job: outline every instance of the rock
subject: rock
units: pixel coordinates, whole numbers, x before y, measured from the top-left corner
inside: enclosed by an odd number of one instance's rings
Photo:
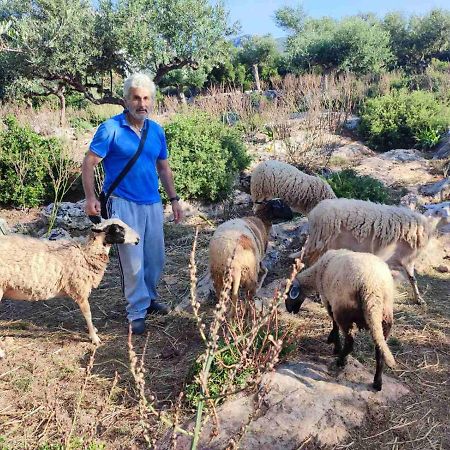
[[[445,217],[450,218],[450,201],[440,203],[424,205],[425,210],[424,215],[427,216]]]
[[[213,284],[208,270],[200,278],[197,283],[196,290],[197,301],[201,304],[205,303],[212,298],[215,294]],[[189,291],[183,298],[179,304],[175,307],[175,311],[183,311],[192,312],[191,296]]]
[[[435,269],[439,272],[442,273],[446,273],[450,272],[450,267],[447,265],[440,265]]]
[[[47,238],[48,240],[52,240],[69,239],[72,237],[70,235],[65,229],[57,227],[59,228],[55,228],[52,230]]]
[[[348,117],[345,123],[344,124],[344,128],[345,128],[350,131],[355,131],[358,127],[361,120],[358,116],[353,116]]]
[[[255,404],[256,400],[254,396],[240,396],[226,402],[218,408],[219,427],[217,435],[213,435],[211,421],[204,426],[200,440],[199,449],[217,450],[225,448],[231,439],[238,435],[243,425],[249,423],[240,443],[240,448],[248,450],[264,449],[273,450],[301,448],[302,443],[310,440],[316,449],[328,446],[335,446],[349,437],[350,431],[362,425],[368,412],[373,413],[398,399],[409,392],[405,386],[386,375],[383,376],[383,390],[376,393],[371,386],[373,379],[373,370],[369,371],[355,359],[349,357],[346,367],[338,371],[330,358],[328,366],[324,362],[300,361],[282,365],[274,372],[264,375],[260,392],[262,406],[255,415]],[[177,449],[182,450],[190,448],[190,439],[180,435],[177,440]],[[163,449],[170,438],[168,434],[155,448]],[[194,423],[189,423],[186,428],[191,430]]]
[[[418,194],[418,186],[438,181],[440,177],[431,174],[429,170],[429,161],[423,158],[420,153],[414,150],[393,150],[382,155],[378,155],[363,159],[354,169],[360,175],[369,175],[381,181],[388,186],[400,186],[405,187],[412,193]]]
[[[414,211],[418,208],[417,207],[423,204],[420,199],[418,195],[412,193],[408,193],[400,199],[400,205],[408,208]]]
[[[10,232],[9,228],[5,219],[1,219],[0,217],[0,235],[6,235],[10,233]]]
[[[433,157],[433,159],[445,159],[450,158],[450,132],[447,132],[446,136],[443,138],[436,148]]]
[[[70,230],[85,231],[91,228],[92,223],[84,212],[84,207],[85,201],[83,200],[76,203],[68,202],[63,202],[59,205],[55,221],[55,225],[66,230]],[[48,221],[50,219],[53,208],[53,202],[51,204],[45,207],[42,212],[42,216]]]
[[[413,149],[396,149],[383,153],[381,156],[382,159],[395,161],[402,162],[421,161],[425,161],[424,155],[420,151]]]
[[[424,185],[419,188],[419,192],[424,195],[432,197],[439,201],[443,201],[450,198],[450,177],[441,180],[435,183]]]
[[[349,160],[352,162],[357,162],[363,159],[363,158],[376,155],[376,153],[361,143],[355,142],[351,142],[353,143],[346,144],[334,150],[332,154],[332,158],[341,158]]]

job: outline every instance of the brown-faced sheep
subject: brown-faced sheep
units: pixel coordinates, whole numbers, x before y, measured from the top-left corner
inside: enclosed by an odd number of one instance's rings
[[[293,211],[304,214],[308,214],[319,202],[325,199],[332,199],[336,197],[331,187],[325,181],[318,177],[309,175],[302,172],[293,166],[284,162],[272,160],[262,162],[255,167],[251,175],[250,187],[252,199],[255,204],[254,211],[257,212],[260,207],[259,202],[275,198],[279,198],[289,205]]]
[[[261,268],[261,263],[265,255],[268,243],[268,239],[272,223],[275,219],[292,220],[292,211],[279,200],[270,200],[262,204],[256,216],[233,219],[223,223],[217,229],[211,239],[209,246],[209,269],[217,297],[221,293],[227,273],[229,264],[231,260],[232,298],[237,299],[239,287],[243,287],[248,297],[252,298],[263,282],[268,270]],[[261,269],[265,272],[258,285],[258,276]]]
[[[306,296],[317,291],[333,322],[333,327],[328,338],[328,343],[334,343],[334,354],[338,354],[337,365],[343,367],[346,363],[346,357],[352,350],[354,341],[350,331],[355,323],[359,329],[369,329],[375,344],[376,368],[373,386],[377,391],[382,389],[383,359],[389,367],[395,367],[395,361],[386,341],[393,322],[393,308],[394,286],[392,275],[386,263],[373,254],[352,252],[348,250],[328,250],[313,266],[297,274],[286,300],[286,307],[288,311],[297,313]],[[341,348],[339,329],[345,335],[345,347]]]
[[[425,303],[420,295],[414,273],[415,262],[421,251],[425,248],[440,222],[447,218],[437,217],[428,217],[404,207],[377,204],[367,201],[339,198],[341,199],[325,200],[318,204],[309,214],[308,221],[310,234],[305,249],[305,260],[312,265],[318,258],[328,250],[344,248],[360,252],[366,252],[374,254],[385,260],[391,269],[401,269],[405,271],[413,288],[416,303]]]
[[[92,288],[96,288],[102,279],[109,259],[109,252],[112,244],[137,244],[140,240],[136,232],[119,219],[109,219],[93,227],[86,243],[82,245],[72,240],[47,241],[19,235],[0,236],[0,301],[2,297],[14,300],[27,300],[34,301],[66,296],[71,298],[78,304],[87,324],[91,340],[95,345],[100,342],[92,322],[90,307],[88,299]]]

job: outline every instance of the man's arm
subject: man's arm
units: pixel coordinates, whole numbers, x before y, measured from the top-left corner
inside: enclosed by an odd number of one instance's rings
[[[156,164],[157,170],[162,184],[169,198],[172,198],[176,196],[176,193],[173,180],[173,175],[167,159],[163,160],[159,159]],[[178,201],[175,200],[171,202],[172,206],[172,210],[174,215],[174,220],[177,224],[181,219],[182,215],[182,211]]]
[[[100,203],[97,198],[95,194],[95,181],[94,168],[101,162],[102,158],[96,155],[96,154],[89,150],[86,154],[83,161],[82,168],[82,182],[85,195],[86,198],[85,211],[87,215],[100,215],[101,208],[100,207]]]

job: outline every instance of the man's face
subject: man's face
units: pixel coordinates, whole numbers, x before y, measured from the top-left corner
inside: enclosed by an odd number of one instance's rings
[[[151,97],[150,92],[148,88],[134,87],[130,88],[128,98],[125,98],[125,105],[129,112],[136,120],[143,121],[148,115],[150,111],[151,103]]]

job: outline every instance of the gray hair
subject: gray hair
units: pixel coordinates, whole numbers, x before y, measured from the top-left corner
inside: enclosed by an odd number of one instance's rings
[[[151,96],[154,101],[156,93],[156,88],[154,83],[149,76],[143,73],[135,73],[126,79],[124,83],[124,98],[129,98],[129,93],[131,88],[148,88]]]

